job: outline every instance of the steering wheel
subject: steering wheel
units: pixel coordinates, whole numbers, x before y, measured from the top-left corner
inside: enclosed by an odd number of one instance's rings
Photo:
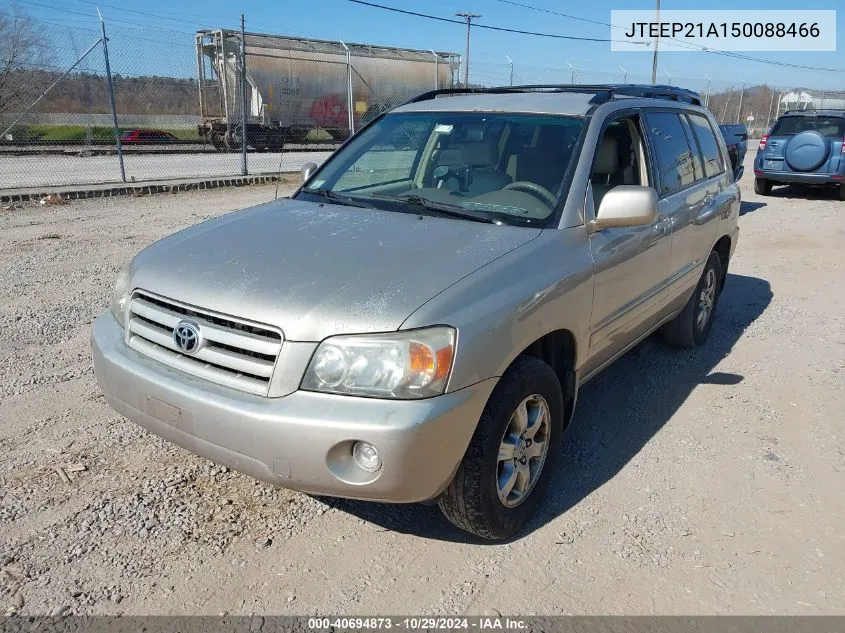
[[[550,191],[538,184],[528,181],[515,181],[505,186],[502,190],[512,190],[523,191],[534,195],[553,208],[556,205],[557,201],[556,197]]]

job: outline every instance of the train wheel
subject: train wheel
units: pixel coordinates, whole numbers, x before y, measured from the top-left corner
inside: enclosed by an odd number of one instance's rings
[[[212,133],[210,137],[211,143],[215,149],[219,152],[226,151],[226,143],[222,134],[216,133]]]

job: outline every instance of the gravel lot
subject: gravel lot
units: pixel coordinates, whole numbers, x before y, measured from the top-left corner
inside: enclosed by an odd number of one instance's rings
[[[269,487],[168,445],[115,414],[105,403],[92,373],[88,339],[91,320],[108,307],[112,283],[124,262],[151,241],[202,219],[273,198],[272,186],[92,201],[0,211],[0,610],[25,614],[412,613],[845,614],[845,397],[843,393],[845,351],[845,205],[827,194],[785,188],[764,199],[752,193],[751,153],[746,168],[740,242],[709,343],[695,352],[679,351],[650,338],[582,390],[575,420],[565,436],[566,457],[541,515],[523,536],[505,545],[477,544],[449,526],[434,507],[382,505],[323,500]]]

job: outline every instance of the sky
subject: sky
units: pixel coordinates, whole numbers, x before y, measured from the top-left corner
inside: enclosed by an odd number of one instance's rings
[[[164,41],[193,46],[192,32],[198,28],[236,27],[241,13],[245,14],[248,31],[464,53],[465,27],[354,4],[348,0],[242,0],[236,3],[229,0],[108,0],[98,5],[110,29],[139,35],[139,41]],[[506,83],[510,58],[514,65],[516,82],[546,77],[538,69],[570,69],[570,74],[550,70],[548,79],[568,80],[573,68],[578,81],[646,80],[651,76],[651,52],[611,52],[609,43],[573,41],[472,29],[470,80]],[[702,52],[660,51],[658,81],[683,85],[688,80],[710,78],[715,86],[744,83],[845,90],[845,3],[841,0],[809,0],[800,4],[802,9],[837,9],[838,50],[834,52],[744,53],[753,57],[800,65],[833,68],[840,72],[811,71],[736,59]],[[482,14],[477,23],[538,32],[585,37],[610,37],[610,27],[512,5],[499,0],[371,0],[379,4],[450,18],[459,10]],[[23,10],[34,19],[75,28],[96,28],[96,0],[1,0],[0,11]],[[558,0],[514,0],[527,5],[590,20],[610,22],[610,9],[654,9],[653,0],[634,2],[627,0],[593,0],[577,2]],[[796,0],[709,0],[706,9],[757,9],[763,22],[769,9],[796,9]],[[155,66],[168,50],[140,47],[135,54],[136,71]],[[662,0],[661,10],[704,8],[700,2]],[[190,73],[190,57],[184,68]]]

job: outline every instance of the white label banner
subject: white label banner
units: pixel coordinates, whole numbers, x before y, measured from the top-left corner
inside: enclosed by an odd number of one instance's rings
[[[611,10],[611,51],[651,51],[658,40],[660,50],[675,51],[701,51],[703,47],[710,50],[733,51],[836,51],[836,10],[667,10],[659,12],[659,20],[655,10]]]

